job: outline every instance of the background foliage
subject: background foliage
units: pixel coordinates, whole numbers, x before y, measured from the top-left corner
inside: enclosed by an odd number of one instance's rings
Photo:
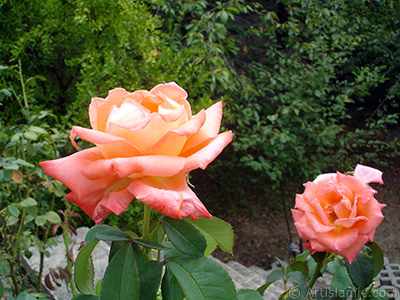
[[[286,181],[302,182],[325,170],[352,168],[355,162],[374,161],[379,163],[379,155],[397,155],[397,139],[384,143],[380,140],[387,129],[397,124],[400,89],[399,38],[399,1],[315,1],[311,0],[259,1],[158,1],[115,1],[95,0],[35,1],[7,0],[1,4],[0,27],[2,34],[0,40],[0,65],[13,67],[19,60],[29,89],[29,110],[37,114],[47,110],[55,116],[48,125],[63,132],[68,131],[73,124],[88,125],[87,108],[91,96],[105,97],[110,89],[120,86],[129,90],[148,89],[161,82],[175,81],[188,91],[195,111],[218,100],[224,100],[225,117],[224,125],[235,132],[234,142],[225,152],[223,158],[214,165],[209,176],[225,187],[236,182],[250,181],[262,187],[279,188]],[[22,93],[18,75],[9,68],[1,69],[1,120],[4,137],[9,136],[12,126],[21,126],[25,120],[15,96]],[[4,158],[9,156],[12,145],[2,148]],[[64,147],[56,150],[64,154],[71,150]],[[32,158],[34,164],[44,157]],[[241,191],[227,187],[236,194]]]

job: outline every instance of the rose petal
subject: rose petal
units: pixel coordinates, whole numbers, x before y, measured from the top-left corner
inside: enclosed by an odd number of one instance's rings
[[[77,126],[73,126],[71,131],[70,138],[75,147],[78,147],[74,141],[75,136],[77,135],[81,138],[92,143],[96,144],[101,152],[105,158],[124,157],[128,157],[140,155],[141,153],[136,146],[132,144],[124,138],[110,134],[94,130],[84,128]]]
[[[164,84],[160,84],[153,88],[150,92],[151,93],[155,95],[159,96],[163,98],[168,98],[183,106],[185,109],[189,120],[192,116],[191,109],[189,102],[186,99],[188,95],[185,90],[184,90],[178,86],[175,82],[171,82]]]
[[[368,237],[365,235],[360,235],[356,238],[358,239],[353,240],[348,248],[341,251],[339,252],[341,253],[336,253],[346,258],[349,262],[351,264],[358,254],[365,244],[366,243],[368,242]]]
[[[221,123],[222,115],[222,101],[216,103],[210,107],[206,111],[206,120],[202,128],[195,134],[191,136],[185,145],[184,150],[183,148],[182,153],[186,153],[186,156],[190,156],[192,154],[196,152],[201,148],[200,144],[209,139],[217,136],[219,132]]]
[[[315,208],[316,214],[320,219],[320,220],[323,225],[330,226],[331,224],[326,214],[319,201],[319,199],[314,198],[309,200],[311,205]]]
[[[305,212],[316,212],[315,208],[309,203],[308,199],[304,197],[304,194],[296,194],[295,204],[295,208],[296,208]]]
[[[184,217],[188,216],[195,220],[200,216],[207,218],[211,218],[211,216],[202,203],[188,186],[186,181],[185,174],[179,174],[169,178],[153,177],[146,177],[139,179],[133,181],[128,188],[131,193],[139,200],[159,211],[171,217],[180,219]]]
[[[376,229],[381,223],[383,221],[384,217],[381,210],[385,205],[378,202],[376,199],[373,198],[364,204],[359,204],[357,208],[359,217],[360,216],[365,216],[368,220],[368,222],[359,228],[360,233],[367,234],[372,231]]]
[[[316,240],[323,245],[336,253],[348,248],[358,237],[358,229],[339,228],[341,229],[336,228],[335,230],[328,232],[321,233],[317,233]]]
[[[181,157],[177,157],[160,155],[152,155],[150,156],[143,156],[124,158],[105,159],[97,160],[88,165],[83,169],[81,169],[81,173],[88,179],[93,180],[105,177],[118,175],[119,178],[124,178],[136,173],[142,177],[147,176],[170,177],[181,172],[185,163],[185,159]]]
[[[114,105],[111,109],[107,120],[107,124],[105,132],[108,132],[108,128],[110,123],[111,123],[130,129],[138,126],[135,124],[142,124],[140,129],[144,127],[150,122],[151,118],[147,118],[151,113],[145,108],[137,102],[135,101],[124,100],[120,107]],[[143,120],[148,121],[143,123]]]
[[[232,131],[228,131],[220,134],[213,139],[207,141],[207,144],[202,145],[201,149],[190,156],[186,158],[185,166],[182,172],[188,172],[198,168],[205,169],[208,165],[211,162],[215,159],[232,140]],[[181,155],[186,156],[186,152]]]
[[[166,134],[170,131],[177,128],[183,124],[187,122],[187,117],[183,110],[180,110],[180,117],[176,120],[172,122],[166,122],[161,116],[157,114],[153,114],[151,119],[147,126],[138,130],[127,130],[123,128],[115,126],[110,126],[108,132],[114,135],[119,135],[123,136],[126,140],[133,144],[136,148],[140,150],[140,154],[146,154],[155,147]],[[158,154],[164,154],[163,152]]]
[[[317,233],[324,233],[329,232],[335,229],[335,227],[328,223],[329,224],[324,224],[321,222],[321,218],[320,218],[312,213],[305,213],[305,217],[306,217],[308,223],[312,229],[313,230]]]
[[[325,173],[327,174],[322,174],[317,176],[314,181],[315,182],[321,181],[323,180],[325,181],[336,180],[336,173]]]
[[[315,238],[316,236],[315,232],[314,231],[309,224],[305,216],[304,212],[298,210],[292,209],[292,214],[295,221],[294,225],[295,224],[299,237],[305,240],[309,240]]]
[[[125,98],[130,95],[125,89],[117,88],[110,91],[106,99],[97,98],[93,98],[89,107],[89,116],[91,125],[93,129],[105,132],[106,125],[111,107],[115,105],[115,106],[119,107],[122,103]]]
[[[159,154],[179,156],[187,140],[187,136],[195,134],[203,125],[206,119],[206,115],[204,109],[195,116],[187,122],[183,124],[177,128],[170,131],[151,149],[149,150],[148,154],[153,154],[151,155]]]
[[[98,210],[98,204],[110,188],[119,181],[119,178],[115,176],[110,176],[94,180],[87,179],[80,171],[86,169],[95,161],[103,159],[103,157],[98,149],[95,146],[94,148],[86,149],[66,157],[50,161],[39,162],[45,173],[54,178],[60,181],[70,189],[71,193],[67,195],[67,199],[68,199],[76,204],[90,216],[99,220],[99,215],[103,215],[103,212]]]
[[[366,166],[358,164],[355,169],[354,172],[354,176],[361,179],[364,183],[377,182],[383,185],[382,174],[384,174],[380,171],[371,167]]]
[[[353,227],[356,222],[361,221],[366,221],[367,223],[368,219],[366,217],[362,216],[357,216],[359,217],[351,218],[345,218],[337,219],[334,223],[335,226],[342,226],[346,228],[348,228]]]
[[[117,191],[113,192],[101,200],[99,204],[102,208],[103,210],[105,209],[118,215],[126,210],[130,203],[134,198],[134,197],[130,192],[128,189],[124,189]],[[106,217],[102,216],[97,216],[98,221]],[[97,220],[94,217],[95,221]]]

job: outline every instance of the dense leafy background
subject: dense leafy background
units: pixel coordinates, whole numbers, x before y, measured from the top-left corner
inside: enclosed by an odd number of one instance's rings
[[[2,160],[12,157],[21,158],[21,148],[11,138],[34,123],[44,128],[48,135],[58,134],[64,137],[73,124],[88,126],[87,108],[92,96],[105,97],[109,89],[123,87],[130,91],[151,88],[161,82],[175,81],[188,91],[194,112],[219,100],[224,100],[224,127],[234,130],[234,141],[211,167],[207,176],[236,199],[244,197],[242,182],[249,182],[262,197],[265,189],[278,189],[289,182],[303,182],[324,171],[351,170],[356,162],[373,161],[379,165],[381,156],[398,156],[398,141],[381,142],[382,135],[398,123],[400,87],[400,1],[354,0],[317,1],[313,0],[258,1],[152,0],[147,1],[65,0],[2,1],[0,19],[0,66],[1,142]],[[26,160],[36,168],[39,161],[65,155],[74,151],[58,138],[52,149],[35,146]],[[16,186],[3,163],[1,199],[1,203],[12,203]],[[19,61],[26,90],[22,91],[18,70]],[[23,92],[27,97],[29,108],[21,101]],[[39,134],[35,143],[44,143]],[[35,197],[44,197],[37,188]]]

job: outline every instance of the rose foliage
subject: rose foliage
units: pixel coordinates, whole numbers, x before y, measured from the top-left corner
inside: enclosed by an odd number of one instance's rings
[[[125,211],[132,199],[136,198],[164,214],[174,218],[190,217],[195,220],[200,216],[211,218],[210,214],[195,194],[188,186],[186,177],[188,172],[198,168],[205,169],[208,164],[215,159],[232,139],[232,131],[219,134],[222,114],[222,103],[219,102],[193,116],[187,98],[188,94],[175,83],[159,84],[150,91],[141,90],[130,93],[120,87],[110,91],[107,99],[93,98],[89,108],[89,115],[92,129],[73,126],[70,137],[72,142],[77,148],[74,138],[77,136],[97,146],[82,150],[67,157],[40,163],[46,173],[65,184],[71,191],[66,197],[81,208],[98,223],[112,212],[118,214]]]
[[[320,175],[312,182],[305,183],[305,193],[296,195],[296,205],[292,212],[298,233],[301,238],[308,241],[305,246],[311,253],[328,251],[343,256],[351,263],[366,243],[373,241],[375,231],[384,218],[381,211],[385,205],[381,204],[374,198],[375,190],[367,184],[371,182],[376,182],[383,184],[381,171],[361,165],[357,165],[353,175],[346,175],[339,172]]]

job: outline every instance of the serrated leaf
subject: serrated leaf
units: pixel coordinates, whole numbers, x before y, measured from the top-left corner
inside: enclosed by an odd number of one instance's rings
[[[113,241],[111,244],[110,250],[109,253],[108,262],[110,262],[113,257],[122,247],[128,243],[130,242],[128,241]]]
[[[87,233],[85,237],[85,244],[89,244],[90,243],[96,239],[96,234],[107,229],[110,229],[111,227],[107,225],[96,225],[92,227],[91,227]]]
[[[257,290],[261,296],[264,294],[266,289],[273,283],[284,278],[284,275],[282,271],[280,270],[273,270],[268,276],[265,284],[258,288]]]
[[[141,239],[133,239],[133,242],[146,248],[154,249],[159,250],[168,250],[172,248],[168,247],[167,247],[163,245],[150,241]]]
[[[367,250],[363,248],[352,262],[351,265],[346,259],[345,261],[346,267],[352,281],[354,285],[358,288],[363,289],[370,285],[373,281],[374,267],[373,259],[365,254],[369,251],[372,252],[371,249]]]
[[[352,282],[350,277],[345,266],[341,266],[341,267],[337,269],[332,279],[331,285],[331,289],[334,291],[344,291],[349,287]]]
[[[179,285],[177,280],[170,270],[167,265],[167,268],[165,269],[165,273],[162,280],[161,290],[162,294],[162,299],[165,300],[181,300],[185,297],[184,296]]]
[[[238,291],[237,296],[238,300],[263,300],[263,298],[257,291],[253,290],[252,290],[246,289],[248,290],[242,290]]]
[[[96,238],[101,240],[110,241],[129,241],[133,239],[130,235],[120,230],[113,228],[107,228],[109,229],[102,230],[96,234]]]
[[[107,268],[103,280],[101,295],[102,299],[139,299],[140,295],[140,284],[138,267],[135,255],[131,244],[126,244],[114,255]]]
[[[296,261],[292,263],[287,267],[287,272],[299,271],[300,272],[306,277],[308,276],[308,272],[309,272],[308,268],[308,264],[306,262],[302,261]]]
[[[374,267],[374,273],[373,277],[376,277],[382,269],[384,264],[384,257],[383,252],[379,245],[377,243],[373,242],[369,242],[365,245],[368,247],[372,250],[373,259]]]
[[[203,234],[205,236],[207,241],[207,245],[213,242],[208,239],[209,236],[214,240],[222,250],[231,254],[233,254],[233,249],[234,239],[233,230],[230,224],[216,217],[209,219],[203,217],[199,217],[199,219],[195,221],[189,218],[184,218],[199,229]]]
[[[169,239],[174,246],[181,252],[188,255],[200,257],[200,256],[204,256],[204,253],[207,246],[206,241],[204,237],[199,230],[195,226],[188,222],[184,220],[175,219],[170,217],[162,217],[161,220],[162,225]]]
[[[74,272],[75,276],[75,283],[77,288],[82,294],[91,295],[96,295],[96,292],[94,288],[94,269],[91,254],[96,245],[99,243],[99,240],[94,240],[81,249],[76,259],[75,264]]]
[[[156,299],[156,295],[159,288],[162,274],[163,263],[158,261],[149,261],[144,264],[143,272],[141,272],[140,277],[141,286],[140,293],[140,299]]]
[[[61,223],[61,219],[59,215],[55,212],[54,211],[50,211],[48,212],[47,212],[45,216],[47,220],[51,223],[56,224]]]
[[[177,280],[184,294],[187,299],[197,299],[199,300],[206,299],[232,300],[237,299],[235,287],[231,279],[224,269],[216,262],[206,257],[181,257],[170,260],[167,264],[171,272]]]

